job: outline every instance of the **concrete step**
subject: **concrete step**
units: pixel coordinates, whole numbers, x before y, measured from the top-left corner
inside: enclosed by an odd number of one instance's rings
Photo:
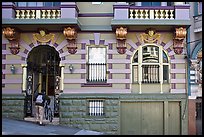
[[[54,117],[52,122],[51,123],[48,119],[47,121],[44,117],[43,122],[44,124],[55,125],[59,125],[59,118],[58,117]],[[24,120],[27,121],[33,122],[37,122],[35,117],[25,117]]]

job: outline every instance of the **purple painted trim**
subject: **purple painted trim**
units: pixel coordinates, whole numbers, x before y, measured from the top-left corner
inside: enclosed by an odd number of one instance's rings
[[[173,51],[169,48],[166,50],[169,52]]]
[[[163,42],[162,41],[160,45],[164,47],[164,46],[167,44]]]
[[[128,55],[127,54],[126,59],[130,59],[130,55]]]
[[[21,64],[25,63],[25,61],[19,60],[2,60],[2,64]]]
[[[81,54],[81,59],[85,59],[86,54],[85,56],[85,54]]]
[[[16,7],[16,10],[60,10],[60,7]]]
[[[136,46],[140,46],[141,44],[142,43],[138,42],[134,44],[138,45]]]
[[[113,46],[110,42],[108,45],[109,49],[113,49]]]
[[[94,37],[95,45],[99,45],[100,37],[100,33],[94,33]]]
[[[100,40],[99,43],[99,45],[104,45],[105,41],[106,40]]]
[[[16,6],[14,5],[2,5],[2,9],[8,9],[9,8],[16,9]]]
[[[60,58],[63,60],[65,60],[65,57]]]
[[[126,69],[130,69],[130,65],[128,64],[126,64]]]
[[[173,54],[171,57],[170,55],[170,59],[175,59],[175,56]]]
[[[90,41],[90,45],[95,45],[95,41],[93,40],[88,40]]]
[[[100,82],[102,83],[98,82],[89,82],[91,83],[87,83],[81,84],[81,87],[112,87],[112,84],[110,83],[106,83]]]
[[[32,42],[31,44],[28,45],[32,48],[34,45]]]
[[[85,74],[81,74],[81,79],[85,79]]]
[[[27,54],[28,52],[28,50],[26,48],[23,53]]]
[[[81,64],[81,69],[85,69],[85,64]]]
[[[174,10],[174,6],[153,6],[149,7],[139,6],[130,6],[129,9],[141,9],[145,10],[143,9],[148,10],[161,10],[159,9],[166,10]]]
[[[26,58],[25,57],[21,57],[21,60],[26,61]]]
[[[113,88],[109,87],[111,88],[106,88],[105,91],[103,87],[99,88],[101,87],[96,88],[92,87],[94,88],[85,88],[69,89],[67,88],[63,90],[63,93],[74,95],[72,94],[85,94],[83,93],[88,94],[92,93],[97,94],[105,94],[103,93],[108,94],[117,94],[115,93],[124,94],[131,93],[131,90],[129,89],[119,89]]]
[[[6,50],[6,44],[2,44],[2,50]]]
[[[130,89],[130,84],[124,84],[126,85],[126,89]]]
[[[116,8],[121,9],[127,9],[131,6],[127,5],[113,5],[113,9],[115,10]]]
[[[85,64],[86,62],[86,60],[67,60],[69,59],[61,61],[61,63],[65,63],[78,64]]]
[[[60,49],[59,52],[60,54],[63,53],[63,49]]]
[[[119,83],[120,84],[131,83],[130,79],[108,79],[107,82],[110,83]]]
[[[180,6],[182,5],[178,5],[174,6],[175,8],[176,9],[190,9],[190,6],[184,5]]]
[[[2,73],[2,79],[5,79],[5,74]]]
[[[108,65],[108,69],[112,69],[112,63],[109,63]]]
[[[2,69],[6,69],[6,64],[2,64]]]
[[[132,52],[135,50],[132,46],[130,49],[131,53]]]
[[[186,60],[184,59],[176,59],[169,61],[173,64],[182,63],[186,63]]]
[[[21,84],[22,83],[22,79],[3,79],[2,82],[4,84]]]
[[[108,79],[112,79],[112,75],[111,72],[108,76]]]
[[[86,43],[82,43],[81,45],[81,49],[84,50],[86,46]]]
[[[114,14],[112,13],[80,13],[79,12],[78,17],[114,17]]]
[[[53,47],[58,47],[58,44],[56,43],[52,44],[55,46]]]
[[[126,72],[125,77],[126,79],[130,79],[130,74],[127,74]]]
[[[112,59],[112,54],[108,54],[108,59]]]
[[[6,55],[4,54],[2,54],[2,59],[6,59]]]
[[[78,5],[61,5],[60,8],[75,8],[78,13],[79,11],[79,10],[77,6]]]

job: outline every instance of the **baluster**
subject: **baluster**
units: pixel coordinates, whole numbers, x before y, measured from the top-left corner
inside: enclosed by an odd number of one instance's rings
[[[30,17],[30,10],[26,10],[27,14],[26,15],[26,19],[29,19]]]
[[[145,19],[148,19],[148,10],[145,10]]]
[[[35,19],[35,10],[31,10],[31,19]]]
[[[46,13],[45,15],[45,10],[42,10],[42,19],[45,19]]]
[[[138,10],[135,9],[135,19],[138,19]]]
[[[57,18],[60,18],[61,16],[61,11],[59,10],[57,10],[58,14],[57,13]]]
[[[148,18],[153,19],[154,19],[154,10],[150,10],[150,17]]]
[[[47,10],[47,19],[50,19],[51,13],[50,15],[50,10]]]
[[[21,18],[24,19],[25,17],[25,10],[21,10]]]
[[[40,10],[36,10],[36,19],[40,19],[41,17],[41,11]]]
[[[159,19],[158,16],[158,10],[155,10],[155,19]]]
[[[170,10],[165,10],[165,19],[169,19],[169,16],[168,11]]]
[[[143,11],[145,10],[140,10],[140,19],[144,19],[143,15]]]
[[[173,10],[170,10],[170,19],[174,19],[173,16]]]
[[[160,19],[164,19],[164,14],[163,11],[165,10],[160,10]]]
[[[18,10],[16,10],[16,19],[19,19],[20,17],[20,11]]]
[[[130,9],[130,19],[133,19],[133,11],[134,10]]]
[[[56,17],[56,10],[52,10],[52,18],[55,19]]]

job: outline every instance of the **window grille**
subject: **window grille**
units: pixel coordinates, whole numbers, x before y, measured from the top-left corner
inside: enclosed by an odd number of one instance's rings
[[[91,116],[103,116],[104,114],[104,100],[91,100],[87,101],[89,102],[89,109],[88,107],[89,110],[88,115]]]
[[[143,79],[142,83],[159,83],[159,65],[143,65],[142,68],[142,72],[143,76],[142,81]]]
[[[106,80],[106,63],[89,63],[87,64],[88,72],[88,77],[87,81],[90,82],[105,82]]]
[[[88,50],[88,55],[87,72],[87,82],[104,82],[108,81],[106,79],[106,48],[104,47],[89,47]]]

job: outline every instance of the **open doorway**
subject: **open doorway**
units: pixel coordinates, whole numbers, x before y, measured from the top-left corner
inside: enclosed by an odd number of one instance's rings
[[[40,92],[45,89],[47,95],[51,98],[51,107],[56,117],[56,110],[55,106],[56,106],[55,102],[55,97],[56,79],[55,79],[58,75],[60,78],[60,69],[59,65],[60,61],[59,53],[56,51],[54,47],[50,47],[49,45],[40,45],[38,46],[33,48],[28,55],[27,62],[27,97],[25,105],[25,116],[34,116],[35,114],[35,107],[33,101],[33,96],[35,92]]]

